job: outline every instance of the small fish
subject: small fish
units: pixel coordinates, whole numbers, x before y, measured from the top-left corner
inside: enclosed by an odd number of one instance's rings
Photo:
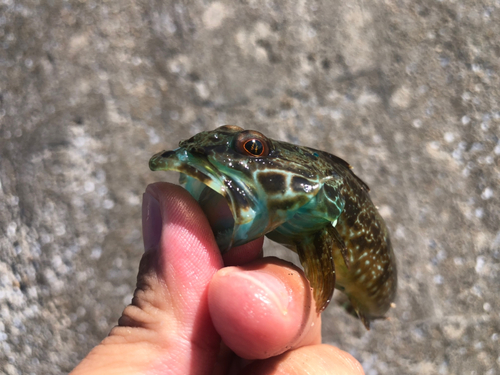
[[[151,158],[149,164],[151,170],[170,170],[181,172],[180,182],[202,206],[209,202],[216,202],[216,196],[221,195],[229,205],[230,214],[207,213],[218,245],[222,253],[264,235],[297,253],[313,290],[318,312],[324,310],[331,300],[335,287],[346,294],[354,311],[368,330],[372,319],[382,318],[396,298],[397,276],[396,264],[387,227],[370,198],[368,186],[353,173],[349,164],[337,156],[321,151],[270,139],[259,132],[227,124],[212,131],[202,132],[180,143],[178,148],[172,151],[162,151]]]

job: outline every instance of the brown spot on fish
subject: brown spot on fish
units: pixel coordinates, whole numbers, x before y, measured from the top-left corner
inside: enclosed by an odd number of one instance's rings
[[[179,168],[179,172],[183,173],[195,178],[201,182],[205,184],[207,184],[211,182],[211,178],[197,169],[193,167],[186,165],[181,168]]]
[[[247,198],[244,189],[238,186],[238,184],[231,180],[228,179],[224,181],[227,190],[227,194],[233,199],[236,201],[236,205],[243,210],[249,209],[250,203]]]
[[[303,192],[307,193],[311,192],[314,188],[314,183],[302,177],[298,176],[293,176],[292,179],[291,183],[291,187],[294,192]]]
[[[309,199],[307,196],[302,195],[295,198],[269,200],[268,205],[270,211],[281,210],[288,210],[300,207],[307,203]]]
[[[258,181],[265,190],[267,192],[272,194],[281,193],[285,193],[286,189],[286,177],[282,174],[277,173],[273,172],[262,172],[257,175]]]

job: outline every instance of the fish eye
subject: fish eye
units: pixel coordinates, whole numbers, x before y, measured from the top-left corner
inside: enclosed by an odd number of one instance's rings
[[[235,143],[236,149],[241,154],[254,157],[266,157],[269,153],[269,146],[267,140],[263,135],[258,132],[254,131],[243,131],[238,135]]]
[[[243,148],[248,152],[248,154],[255,156],[262,156],[264,152],[264,146],[262,142],[260,140],[256,139],[252,139],[247,141],[243,144]]]

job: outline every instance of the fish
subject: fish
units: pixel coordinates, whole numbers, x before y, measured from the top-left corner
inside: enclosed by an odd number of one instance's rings
[[[256,130],[246,130],[236,125],[225,125],[213,130],[200,132],[189,139],[181,141],[176,149],[157,153],[150,158],[149,166],[152,171],[180,171],[180,182],[203,207],[209,202],[217,202],[217,197],[223,197],[229,208],[227,214],[206,210],[218,247],[223,255],[233,247],[239,246],[265,235],[270,239],[297,253],[313,292],[317,313],[322,312],[330,303],[335,288],[345,294],[349,301],[348,309],[356,314],[368,330],[372,320],[383,319],[394,302],[397,290],[397,266],[387,226],[370,198],[368,185],[354,174],[350,165],[339,157],[323,151],[271,139]]]

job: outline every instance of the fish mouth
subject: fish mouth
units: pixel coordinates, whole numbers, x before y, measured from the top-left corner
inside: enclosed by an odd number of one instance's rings
[[[149,166],[152,171],[176,171],[181,173],[180,182],[197,201],[206,215],[215,237],[218,247],[223,255],[234,246],[239,246],[259,236],[250,238],[252,223],[256,215],[255,205],[256,201],[248,188],[240,181],[224,173],[210,162],[205,154],[190,151],[181,147],[171,151],[163,151],[153,155],[149,162]]]

